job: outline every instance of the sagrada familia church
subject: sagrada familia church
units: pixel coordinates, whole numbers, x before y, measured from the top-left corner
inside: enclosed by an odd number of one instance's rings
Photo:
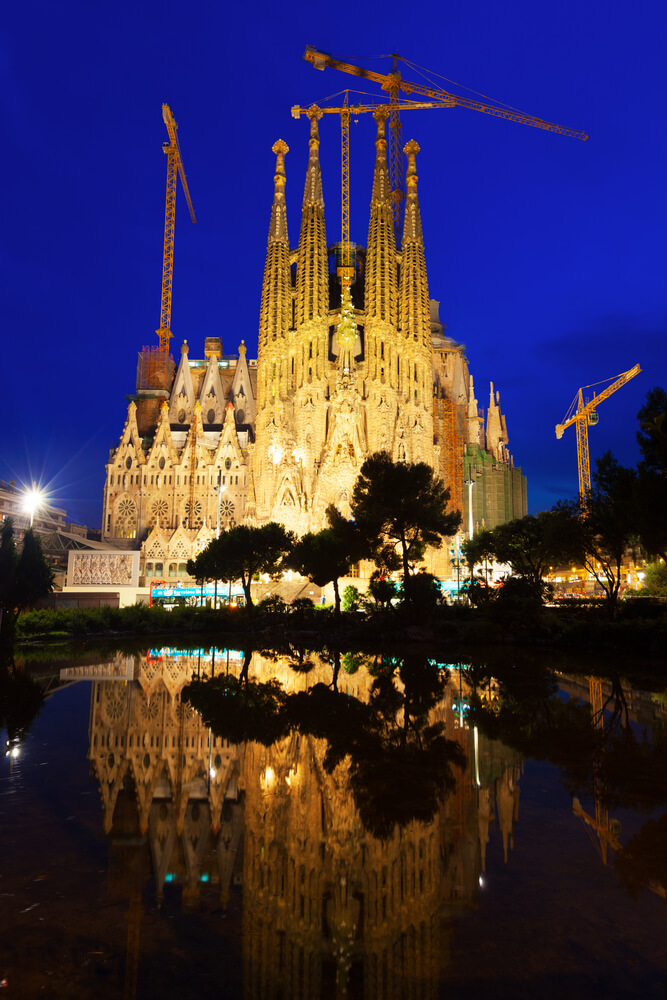
[[[479,407],[464,347],[447,336],[438,315],[439,303],[430,299],[418,190],[417,142],[407,142],[407,190],[401,248],[396,245],[388,169],[384,111],[376,112],[376,149],[367,246],[353,245],[341,269],[342,247],[327,242],[319,151],[318,108],[310,109],[309,155],[297,247],[290,246],[285,195],[287,146],[281,139],[274,144],[275,174],[259,319],[258,360],[248,358],[243,340],[234,354],[225,353],[220,337],[206,337],[203,358],[194,358],[186,341],[165,389],[154,390],[139,378],[119,444],[109,455],[104,493],[103,540],[117,549],[141,549],[142,575],[183,576],[186,561],[220,531],[239,523],[281,522],[299,534],[324,527],[329,503],[347,514],[360,467],[369,454],[384,449],[397,461],[429,463],[450,487],[450,507],[462,511],[462,536],[526,514],[526,480],[509,455],[506,422],[492,384],[486,413]]]

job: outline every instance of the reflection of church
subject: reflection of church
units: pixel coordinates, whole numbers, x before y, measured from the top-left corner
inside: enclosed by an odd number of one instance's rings
[[[329,503],[347,513],[358,471],[369,453],[386,449],[396,461],[427,461],[451,488],[452,507],[464,511],[463,531],[467,531],[469,491],[463,489],[464,479],[473,476],[473,524],[490,527],[526,513],[526,480],[510,459],[506,422],[492,384],[487,414],[478,405],[464,347],[447,336],[438,316],[438,303],[430,299],[417,183],[417,143],[407,143],[407,196],[401,248],[396,246],[387,164],[384,118],[379,114],[367,246],[352,245],[351,260],[342,260],[340,247],[327,244],[319,151],[318,110],[311,108],[308,164],[297,248],[289,247],[285,196],[287,144],[277,141],[273,199],[261,300],[257,362],[247,359],[243,340],[236,354],[225,354],[220,336],[206,337],[203,358],[194,357],[185,341],[175,370],[163,373],[150,349],[140,356],[136,396],[130,401],[125,427],[106,467],[103,538],[119,547],[142,548],[153,575],[183,577],[186,558],[209,541],[218,528],[241,522],[277,520],[299,533],[322,528]]]
[[[100,786],[105,830],[115,846],[123,841],[144,852],[144,869],[152,868],[158,902],[167,891],[180,891],[184,908],[195,907],[203,891],[217,891],[225,902],[231,887],[242,882],[244,984],[247,998],[328,997],[344,991],[369,998],[435,996],[458,910],[475,902],[490,832],[497,814],[506,857],[517,815],[519,766],[515,755],[469,731],[456,709],[453,683],[431,721],[444,721],[448,737],[459,740],[469,761],[464,773],[457,775],[456,792],[443,799],[431,823],[411,822],[381,842],[363,828],[352,799],[346,763],[328,775],[323,768],[326,741],[294,733],[268,748],[254,743],[238,748],[212,736],[198,715],[180,704],[180,693],[192,675],[241,671],[240,654],[209,650],[185,654],[165,649],[135,660],[130,681],[96,679],[92,686],[89,759]],[[290,693],[331,681],[331,670],[314,655],[315,667],[307,676],[293,672],[285,660],[274,663],[253,653],[249,676],[262,682],[276,676]],[[370,678],[363,669],[344,680],[350,694],[365,699]]]

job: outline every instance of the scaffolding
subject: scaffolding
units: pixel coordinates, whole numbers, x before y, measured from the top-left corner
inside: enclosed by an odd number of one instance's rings
[[[145,437],[152,435],[156,426],[162,401],[167,398],[174,367],[173,358],[159,345],[154,346],[144,346],[138,358],[136,385],[137,393],[137,422],[140,436]]]
[[[445,389],[442,399],[443,431],[443,478],[450,491],[449,510],[454,511],[459,510],[463,518],[464,513],[463,490],[463,460],[464,444],[463,437],[459,431],[456,406]]]

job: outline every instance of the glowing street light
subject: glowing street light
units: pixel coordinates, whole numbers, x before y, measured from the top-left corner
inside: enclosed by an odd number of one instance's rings
[[[35,512],[45,504],[46,495],[33,481],[32,487],[24,492],[23,507],[24,511],[30,515],[30,528],[33,527],[34,516]]]

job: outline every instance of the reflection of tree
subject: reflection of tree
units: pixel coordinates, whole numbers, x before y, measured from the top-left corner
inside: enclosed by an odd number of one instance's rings
[[[641,829],[616,856],[614,867],[620,883],[635,898],[642,887],[647,885],[655,892],[667,900],[667,852],[665,848],[667,841],[667,812],[658,819],[647,822]]]
[[[251,654],[246,652],[241,672],[238,678],[232,675],[222,675],[205,679],[195,679],[183,689],[182,700],[192,705],[215,735],[224,737],[229,743],[242,743],[253,741],[269,746],[286,734],[285,705],[286,697],[278,680],[273,679],[263,682],[250,680],[248,674]]]
[[[365,828],[377,837],[387,838],[396,825],[403,826],[413,820],[428,821],[433,817],[444,794],[455,787],[452,765],[463,767],[466,759],[459,745],[445,737],[443,722],[429,724],[429,713],[442,698],[448,675],[424,657],[386,658],[373,663],[375,673],[368,705],[318,684],[312,691],[291,696],[289,702],[290,718],[301,732],[326,738],[328,745],[324,760],[325,770],[330,774],[346,757],[350,758],[349,778],[354,800]]]
[[[214,733],[232,743],[255,742],[268,746],[291,731],[327,740],[323,766],[329,775],[348,757],[351,789],[364,826],[378,837],[388,837],[396,825],[403,826],[413,820],[428,821],[433,817],[443,796],[456,786],[452,766],[464,767],[465,757],[458,743],[445,738],[443,722],[430,722],[431,711],[442,701],[449,674],[424,656],[405,657],[369,656],[364,661],[372,679],[368,703],[336,689],[341,665],[348,664],[337,649],[325,650],[320,658],[333,671],[331,684],[317,683],[310,690],[287,694],[276,679],[261,682],[248,678],[250,655],[246,654],[240,677],[224,676],[194,681],[183,691],[183,698],[191,703]],[[273,661],[281,657],[296,674],[307,673],[314,664],[308,649],[287,643],[272,652]],[[354,664],[357,671],[362,661],[359,656]]]
[[[626,847],[621,848],[610,827],[608,813],[612,807],[648,811],[667,803],[667,730],[658,727],[650,740],[645,731],[638,735],[630,725],[627,700],[619,675],[612,671],[605,681],[607,696],[602,698],[602,680],[598,677],[590,677],[591,705],[573,698],[564,703],[558,695],[556,682],[551,672],[536,665],[529,671],[505,665],[494,665],[493,671],[499,694],[499,708],[493,713],[475,693],[471,699],[471,719],[487,734],[518,750],[527,757],[546,760],[560,768],[565,785],[574,796],[588,796],[594,799],[596,816],[588,816],[575,797],[575,810],[599,836],[602,857],[605,862],[607,845],[619,850],[615,864],[622,884],[635,893],[641,884],[647,884],[662,896],[665,892],[664,840],[667,818],[648,822]],[[481,687],[491,679],[491,670],[477,667],[474,675],[475,687]],[[663,838],[662,847],[658,847],[660,834]]]
[[[44,694],[39,684],[26,672],[16,668],[11,647],[0,644],[0,729],[6,728],[9,748],[17,747],[25,741],[31,726],[44,704]]]

